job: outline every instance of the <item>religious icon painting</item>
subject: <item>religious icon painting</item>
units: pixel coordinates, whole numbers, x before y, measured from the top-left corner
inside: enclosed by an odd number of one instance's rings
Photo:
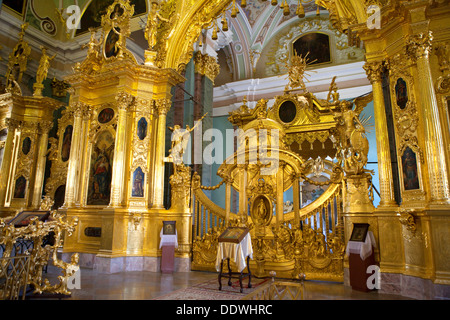
[[[109,122],[113,119],[115,114],[114,110],[110,108],[105,108],[107,109],[104,109],[100,112],[98,117],[98,121],[100,124],[104,124]]]
[[[363,242],[366,240],[367,232],[368,234],[369,224],[363,223],[354,223],[353,226],[352,235],[351,233],[350,241]]]
[[[146,138],[147,134],[147,129],[148,125],[147,120],[143,117],[138,121],[137,130],[137,135],[140,140],[144,140]]]
[[[296,105],[293,101],[289,100],[285,100],[280,106],[278,111],[280,120],[284,123],[290,123],[295,120],[297,113],[297,109]]]
[[[399,78],[395,86],[396,100],[397,105],[400,109],[404,109],[406,107],[408,100],[408,96],[407,85],[405,81],[401,78]]]
[[[143,197],[144,195],[144,181],[145,175],[142,170],[140,166],[134,171],[133,175],[132,184],[132,197]]]
[[[163,235],[175,235],[176,233],[176,221],[163,221]]]
[[[106,39],[105,44],[104,51],[106,59],[107,58],[115,57],[118,53],[119,50],[117,46],[117,42],[119,39],[120,28],[113,28],[109,33]]]
[[[14,194],[14,198],[20,199],[24,199],[25,198],[27,182],[26,178],[22,176],[21,176],[16,180],[15,185]]]
[[[70,152],[72,136],[73,129],[72,125],[70,125],[66,127],[63,137],[63,140],[61,150],[61,160],[64,162],[68,161],[70,156]]]
[[[419,182],[418,171],[417,157],[415,152],[411,148],[407,147],[406,148],[401,158],[402,160],[403,179],[404,185],[404,190],[415,190],[420,188]]]
[[[24,155],[28,155],[31,149],[31,141],[30,137],[26,137],[23,141],[22,146],[22,151]]]
[[[256,225],[268,225],[270,222],[272,215],[271,201],[270,201],[268,197],[263,195],[258,195],[253,201],[251,207],[251,216]]]
[[[87,205],[108,205],[110,201],[110,197],[112,174],[112,170],[114,151],[114,138],[109,131],[104,131],[99,134],[91,155],[91,166],[88,192]]]
[[[316,64],[327,63],[331,62],[330,41],[329,36],[323,33],[315,32],[313,33],[309,33],[299,38],[294,42],[293,47],[298,56],[307,57],[308,63],[310,65]]]

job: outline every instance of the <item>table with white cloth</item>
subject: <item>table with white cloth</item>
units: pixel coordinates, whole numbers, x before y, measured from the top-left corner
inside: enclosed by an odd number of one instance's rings
[[[162,250],[161,257],[161,273],[173,273],[174,269],[175,248],[179,248],[178,247],[177,231],[173,234],[168,235],[163,233],[163,228],[160,233],[160,237],[161,239],[159,248]]]
[[[161,239],[159,248],[161,249],[164,246],[173,246],[176,248],[178,248],[177,231],[175,231],[175,234],[167,235],[163,234],[163,229],[161,229],[160,236]]]
[[[375,238],[372,232],[368,231],[365,240],[360,242],[358,241],[349,241],[346,249],[346,253],[349,257],[349,272],[350,284],[352,289],[360,291],[367,292],[372,290],[368,288],[367,281],[371,273],[367,273],[368,267],[372,265],[376,265],[373,248],[376,248]]]
[[[229,280],[227,285],[232,286],[231,278],[239,278],[241,294],[243,291],[242,278],[249,277],[248,288],[251,288],[251,273],[249,265],[249,261],[253,258],[253,252],[250,233],[247,233],[245,237],[238,243],[228,242],[223,242],[219,241],[216,262],[216,269],[219,273],[219,290],[222,290],[221,278],[226,276]],[[228,274],[223,274],[223,260],[227,260],[228,270]],[[235,263],[238,272],[231,272],[230,260]],[[247,266],[248,273],[242,273]]]
[[[349,241],[346,250],[346,254],[349,255],[350,253],[355,254],[359,254],[362,260],[364,260],[372,254],[373,250],[372,248],[375,247],[376,249],[376,244],[374,236],[372,231],[368,231],[364,242],[354,241]]]

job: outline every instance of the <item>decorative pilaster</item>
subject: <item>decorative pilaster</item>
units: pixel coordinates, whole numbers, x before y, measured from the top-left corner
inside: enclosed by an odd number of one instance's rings
[[[156,145],[155,156],[154,173],[153,200],[152,209],[164,209],[164,172],[165,142],[166,124],[166,120],[167,114],[171,106],[171,100],[163,98],[154,101],[158,117],[157,124]]]
[[[82,122],[81,135],[82,139],[80,143],[80,151],[81,155],[79,159],[79,170],[82,172],[88,172],[89,158],[88,148],[89,140],[88,138],[89,136],[90,121],[93,113],[93,109],[92,106],[86,105],[82,112]],[[88,181],[85,179],[84,175],[79,175],[79,181],[78,183],[79,187],[79,191],[76,195],[75,200],[76,205],[84,203],[85,196],[87,193],[87,185]]]
[[[40,205],[42,194],[46,162],[46,158],[48,143],[48,135],[49,131],[53,126],[53,122],[49,121],[44,121],[39,123],[38,128],[40,136],[38,145],[36,165],[35,174],[34,184],[32,192],[31,207],[33,209],[39,209]]]
[[[445,149],[443,143],[442,131],[441,124],[439,120],[439,112],[430,67],[429,57],[431,50],[433,37],[431,32],[417,34],[410,37],[406,48],[406,52],[412,60],[416,62],[418,81],[416,82],[422,106],[420,110],[422,114],[424,129],[423,127],[425,146],[425,155],[429,181],[431,202],[435,204],[448,204],[449,194],[448,180],[445,157]]]
[[[284,219],[284,196],[283,198],[284,192],[284,169],[285,165],[281,163],[280,162],[279,167],[276,175],[277,183],[277,197],[276,202],[277,200],[276,207],[276,225],[278,229],[283,223]]]
[[[293,184],[293,197],[294,215],[294,219],[295,227],[300,227],[300,218],[299,214],[300,206],[300,195],[299,180],[300,176],[295,174],[292,176]]]
[[[80,173],[79,169],[78,171],[79,163],[81,157],[80,146],[82,139],[82,119],[83,111],[86,107],[85,103],[77,102],[69,107],[70,111],[73,112],[74,118],[73,130],[68,170],[66,187],[65,202],[64,207],[72,207],[75,203],[75,197],[77,193],[78,189],[79,173]]]
[[[231,211],[231,188],[232,182],[231,178],[226,178],[225,180],[226,184],[225,197],[225,225],[228,225],[229,220]]]
[[[390,152],[388,132],[382,85],[382,76],[383,66],[381,62],[373,62],[364,64],[364,68],[373,88],[374,111],[375,119],[376,139],[379,167],[380,195],[380,206],[395,206],[396,204],[394,193],[392,170],[392,164]]]
[[[123,203],[125,186],[126,185],[125,178],[125,173],[127,150],[127,133],[128,129],[127,126],[127,110],[134,100],[133,96],[126,92],[119,92],[116,98],[119,113],[116,134],[116,138],[114,155],[112,183],[111,190],[111,199],[110,206],[114,207],[121,206]]]
[[[12,164],[15,160],[12,155],[16,154],[15,149],[18,149],[18,141],[20,141],[20,133],[18,137],[16,135],[16,129],[20,128],[22,124],[20,120],[10,119],[6,119],[6,124],[8,128],[8,132],[4,148],[5,148],[2,164],[0,172],[0,207],[4,207],[7,199],[8,191],[10,194],[12,186],[13,181],[13,168]]]
[[[241,173],[240,175],[239,184],[239,216],[240,218],[245,217],[246,217],[248,213],[247,196],[247,181],[248,177],[247,166],[243,164],[242,165],[238,165],[238,167]]]

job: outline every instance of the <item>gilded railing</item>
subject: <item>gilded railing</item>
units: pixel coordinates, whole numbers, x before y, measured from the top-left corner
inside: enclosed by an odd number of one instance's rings
[[[22,227],[16,227],[5,219],[0,219],[0,245],[4,248],[0,262],[0,295],[5,299],[13,299],[17,298],[17,287],[30,285],[36,294],[47,293],[70,295],[67,285],[70,277],[72,277],[79,268],[78,263],[78,254],[73,254],[70,262],[65,262],[58,258],[58,249],[62,246],[63,238],[63,234],[66,233],[70,236],[73,232],[78,222],[76,218],[72,221],[67,221],[67,218],[54,212],[50,216],[49,221],[45,222],[40,221],[35,217],[31,218],[29,225]],[[54,266],[62,269],[62,275],[58,277],[59,282],[53,285],[48,280],[43,278],[43,268],[48,264],[51,259]],[[34,244],[18,256],[17,245],[21,241],[28,241]],[[16,264],[21,259],[28,260],[26,281],[24,285],[24,265]],[[50,244],[45,244],[44,239],[50,234],[54,234],[54,241]]]
[[[331,234],[336,235],[343,239],[343,220],[342,213],[343,207],[342,184],[338,183],[336,184],[331,184],[328,188],[318,199],[299,210],[299,219],[302,223],[303,226],[309,226],[317,232],[321,232],[325,235]],[[295,220],[295,214],[294,211],[284,214],[284,225],[286,226],[293,225]]]
[[[14,300],[25,299],[30,269],[31,256],[28,254],[22,254],[17,256],[0,258],[1,263],[0,276],[0,300]]]
[[[277,226],[275,218],[267,228],[271,230],[273,235],[267,233],[260,238],[255,230],[250,216],[248,216],[247,226],[251,229],[254,251],[254,261],[263,265],[257,268],[260,274],[267,273],[269,266],[279,265],[280,275],[297,278],[299,273],[305,273],[309,279],[319,279],[337,281],[342,281],[343,275],[344,233],[342,212],[343,206],[342,183],[331,183],[327,189],[320,197],[310,204],[298,210],[300,226],[295,225],[295,211],[284,214],[282,225]],[[228,216],[228,225],[238,225],[238,215],[230,212],[211,201],[203,191],[200,184],[193,184],[192,190],[191,209],[193,213],[193,260],[192,269],[214,271],[219,236],[225,229]],[[214,186],[208,190],[215,190]]]
[[[203,192],[201,188],[193,188],[191,206],[193,214],[194,225],[193,232],[193,239],[200,239],[210,232],[214,229],[221,229],[225,227],[225,223],[226,215],[225,209],[222,208],[209,199],[207,195]],[[236,216],[235,214],[231,213],[232,216]]]

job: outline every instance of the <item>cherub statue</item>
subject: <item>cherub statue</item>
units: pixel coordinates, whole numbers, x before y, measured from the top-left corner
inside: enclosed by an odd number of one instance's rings
[[[88,48],[88,50],[87,54],[88,58],[92,58],[97,59],[99,55],[99,51],[98,49],[101,42],[95,38],[95,29],[91,28],[89,28],[89,30],[91,33],[91,35],[89,43],[82,45],[82,49]]]
[[[151,50],[153,50],[156,44],[157,40],[156,38],[158,25],[159,21],[169,22],[169,19],[167,19],[161,16],[158,11],[159,11],[159,3],[155,1],[152,1],[150,12],[149,11],[147,23],[144,34],[145,38],[148,42],[150,51]]]
[[[36,84],[42,84],[45,79],[47,78],[48,70],[50,66],[50,62],[56,57],[56,53],[53,57],[50,57],[46,54],[47,50],[45,47],[41,47],[42,52],[42,56],[39,65],[36,76]]]
[[[56,161],[58,158],[58,141],[56,138],[52,137],[49,138],[50,147],[47,152],[48,160],[51,161]]]

